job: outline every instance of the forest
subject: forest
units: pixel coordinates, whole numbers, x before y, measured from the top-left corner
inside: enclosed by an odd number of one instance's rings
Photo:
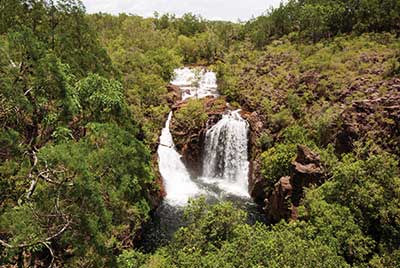
[[[182,16],[155,13],[150,19],[132,14],[111,15],[104,13],[88,14],[81,0],[0,0],[0,267],[111,267],[126,268],[213,267],[217,268],[306,267],[340,267],[371,268],[400,267],[400,0],[289,0],[255,18],[242,22],[212,21],[190,12]],[[152,220],[154,211],[159,207],[166,195],[157,160],[159,138],[170,110],[174,110],[171,129],[177,149],[190,159],[197,159],[196,150],[202,134],[228,101],[230,106],[242,109],[250,129],[248,159],[251,164],[249,193],[267,220],[249,224],[246,211],[227,201],[210,203],[203,197],[190,199],[183,213],[186,224],[177,230],[170,241],[151,251],[142,249],[143,230]],[[202,66],[216,73],[220,97],[179,101],[170,83],[174,78],[174,70],[184,66]]]

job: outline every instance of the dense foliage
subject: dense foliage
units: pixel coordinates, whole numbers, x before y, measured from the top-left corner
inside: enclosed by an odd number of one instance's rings
[[[119,267],[241,267],[351,267],[345,260],[346,256],[361,260],[370,252],[368,247],[372,244],[371,239],[363,235],[347,208],[330,205],[322,200],[311,197],[308,201],[309,211],[312,215],[309,222],[282,223],[269,227],[259,223],[253,226],[245,224],[245,212],[235,209],[230,203],[223,203],[213,206],[206,205],[202,199],[193,201],[185,211],[189,220],[189,225],[179,230],[170,245],[159,249],[153,255],[145,255],[136,251],[126,251],[118,258]],[[357,252],[351,251],[352,246],[357,245]]]
[[[24,267],[39,266],[103,267],[113,265],[116,253],[131,245],[135,238],[135,234],[148,217],[153,197],[158,192],[149,149],[138,139],[140,131],[132,117],[126,98],[126,89],[120,81],[115,67],[87,21],[83,6],[77,1],[60,1],[56,3],[43,1],[1,1],[0,48],[1,58],[0,75],[0,122],[2,127],[0,134],[0,261],[1,265],[21,263]]]
[[[328,38],[340,34],[348,33],[381,32],[399,32],[400,10],[400,4],[398,1],[386,0],[382,1],[368,0],[334,1],[330,0],[290,0],[284,4],[282,2],[279,7],[270,9],[266,15],[257,17],[246,24],[245,30],[253,42],[259,47],[266,45],[272,41],[285,35],[289,35],[295,39],[309,40],[315,42],[323,38]]]
[[[400,3],[394,0],[333,1],[329,0],[289,1],[246,23],[211,21],[190,13],[179,18],[171,14],[156,14],[153,19],[130,15],[87,14],[80,0],[4,0],[0,4],[0,267],[333,267],[398,267],[400,263],[400,121],[399,117],[400,59]],[[177,127],[191,133],[200,132],[206,125],[210,114],[217,114],[227,101],[255,115],[263,127],[252,135],[251,159],[260,170],[259,175],[265,186],[264,192],[269,195],[280,177],[290,175],[298,144],[306,145],[320,155],[324,173],[320,184],[306,189],[298,210],[298,220],[267,225],[263,223],[247,224],[245,213],[227,202],[211,206],[202,199],[192,201],[185,212],[189,224],[179,230],[170,244],[151,253],[143,253],[136,247],[141,227],[149,218],[149,213],[158,203],[161,193],[154,162],[159,133],[174,99],[166,86],[173,77],[173,70],[184,64],[207,65],[217,72],[220,93],[224,96],[211,105],[196,99],[180,105],[174,120]]]

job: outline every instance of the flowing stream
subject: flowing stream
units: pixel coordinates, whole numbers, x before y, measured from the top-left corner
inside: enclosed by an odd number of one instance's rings
[[[223,115],[222,119],[207,131],[205,139],[203,159],[203,176],[195,177],[191,176],[187,168],[181,160],[181,155],[176,151],[172,136],[169,129],[173,115],[171,111],[160,136],[160,143],[158,150],[159,169],[162,176],[166,192],[166,197],[164,201],[154,214],[152,223],[146,226],[143,234],[142,247],[145,251],[151,251],[168,242],[177,229],[185,224],[182,218],[182,212],[189,199],[202,195],[211,203],[215,203],[225,199],[231,201],[238,207],[247,210],[251,223],[262,218],[257,207],[252,201],[248,193],[248,174],[249,170],[248,153],[248,123],[240,115],[240,111],[236,110]],[[195,98],[202,98],[206,96],[218,96],[216,73],[202,69],[184,68],[175,70],[175,78],[171,83],[182,88],[182,99]]]

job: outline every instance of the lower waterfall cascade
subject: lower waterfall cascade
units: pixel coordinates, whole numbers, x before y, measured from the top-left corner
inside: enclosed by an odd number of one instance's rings
[[[228,193],[249,198],[248,189],[248,174],[249,170],[248,153],[247,144],[248,146],[248,123],[239,114],[240,110],[236,110],[224,115],[220,121],[206,132],[203,165],[203,175],[202,179],[207,182],[211,182],[215,183],[222,189]]]
[[[159,159],[159,168],[164,184],[166,192],[167,192],[166,201],[174,205],[182,205],[186,203],[188,198],[196,195],[200,192],[198,186],[190,179],[190,175],[181,159],[181,155],[176,151],[172,136],[169,129],[170,122],[172,118],[172,112],[170,112],[165,126],[160,137],[160,144],[157,151]]]

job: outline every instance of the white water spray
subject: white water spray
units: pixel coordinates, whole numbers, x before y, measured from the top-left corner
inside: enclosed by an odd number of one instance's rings
[[[216,74],[211,71],[207,71],[203,69],[192,69],[185,67],[184,68],[176,69],[175,72],[175,77],[171,84],[175,85],[180,87],[182,91],[182,99],[184,100],[190,98],[203,98],[207,96],[211,96],[215,97],[219,95],[218,93],[216,79]]]
[[[163,178],[165,189],[167,194],[166,199],[167,202],[173,205],[185,205],[189,198],[197,195],[200,191],[197,185],[192,181],[188,172],[184,164],[181,160],[181,155],[176,151],[172,136],[169,127],[172,116],[172,112],[170,112],[165,126],[160,137],[160,144],[158,148],[159,168],[161,174]]]
[[[248,197],[248,175],[249,167],[247,147],[248,139],[248,123],[242,118],[238,110],[222,116],[224,117],[206,133],[203,164],[203,180],[208,183],[212,183],[216,184],[223,190],[231,194]]]

